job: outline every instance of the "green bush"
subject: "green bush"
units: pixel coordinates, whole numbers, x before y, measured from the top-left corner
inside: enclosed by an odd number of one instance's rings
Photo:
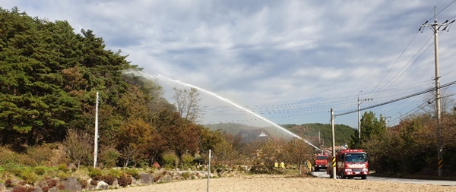
[[[19,177],[20,177],[26,182],[30,184],[34,184],[37,181],[38,177],[30,168],[26,169],[23,169],[20,174]]]
[[[128,169],[128,168],[125,170],[124,171],[126,174],[131,176],[137,179],[139,178],[139,171],[136,169]]]
[[[38,175],[44,175],[46,172],[47,168],[42,166],[39,166],[34,168],[34,172]]]
[[[174,167],[177,163],[178,161],[178,157],[172,152],[166,152],[168,153],[164,153],[162,157],[164,162],[166,166],[170,166]]]
[[[60,171],[57,173],[57,177],[64,180],[70,177],[70,174],[68,172],[64,172]]]
[[[109,175],[116,178],[121,178],[119,177],[123,175],[123,172],[121,170],[117,169],[110,169],[108,173],[108,175]]]
[[[69,170],[68,166],[65,164],[61,164],[58,166],[58,170],[66,172],[70,171]]]
[[[94,177],[98,177],[102,176],[102,172],[101,169],[91,167],[90,166],[88,171],[89,171],[88,175],[89,173],[89,176],[93,178]]]
[[[0,156],[0,164],[5,165],[3,164],[13,163],[18,162],[14,160],[19,158],[17,158],[18,155],[14,153],[5,147],[0,147],[0,151],[2,151],[2,154]]]
[[[27,168],[19,165],[13,164],[8,164],[10,165],[6,166],[8,168],[7,171],[16,176],[20,176],[21,172]]]
[[[194,160],[193,156],[186,154],[182,156],[182,161],[183,161],[182,163],[187,166],[192,164]]]
[[[182,175],[183,178],[186,179],[190,178],[191,175],[190,172],[183,172]]]
[[[105,150],[100,154],[100,161],[103,162],[104,166],[107,168],[111,168],[115,166],[117,162],[119,157],[120,157],[120,153],[115,149],[113,148],[109,148]]]

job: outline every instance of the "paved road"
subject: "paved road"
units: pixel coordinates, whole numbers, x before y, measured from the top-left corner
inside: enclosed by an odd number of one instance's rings
[[[411,179],[395,178],[378,177],[372,176],[368,176],[367,180],[377,181],[394,182],[403,183],[422,184],[440,185],[445,186],[456,186],[456,181],[433,180]],[[325,171],[321,171],[319,172],[312,172],[312,175],[322,178],[328,178],[329,180],[329,175],[324,172]],[[361,179],[359,178],[354,178],[357,179]]]

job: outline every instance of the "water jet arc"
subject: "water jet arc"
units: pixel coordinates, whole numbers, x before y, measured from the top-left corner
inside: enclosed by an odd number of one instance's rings
[[[129,70],[122,72],[124,73],[131,74],[144,77],[148,79],[164,79],[168,81],[177,83],[188,87],[192,87],[200,91],[217,98],[220,100],[230,104],[248,113],[260,119],[289,134],[294,137],[302,140],[314,148],[318,150],[323,151],[308,141],[284,128],[273,122],[257,114],[252,111],[237,104],[225,98],[218,95],[217,94],[204,89],[197,86],[176,80],[170,78],[159,74],[148,74],[141,71]]]

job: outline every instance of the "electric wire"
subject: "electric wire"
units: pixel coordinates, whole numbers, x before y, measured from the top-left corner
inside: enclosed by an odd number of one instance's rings
[[[432,44],[428,44],[430,45],[422,52],[421,51],[426,44],[431,40],[433,36],[431,36],[428,39],[412,57],[395,75],[389,80],[381,90],[387,89],[389,87],[397,81],[414,63],[426,52]],[[411,62],[417,55],[417,54],[421,52],[417,58],[416,57],[415,62]],[[407,68],[402,74],[401,72],[406,66]],[[400,74],[397,78],[395,77],[399,74]],[[395,80],[392,82],[390,81]]]
[[[376,107],[388,104],[402,100],[406,99],[427,93],[435,90],[435,88],[430,88],[425,90],[406,96],[400,98],[389,101],[382,103],[370,106],[360,109],[361,110],[371,109]],[[454,81],[449,83],[448,83],[441,86],[440,88],[447,87],[456,84],[456,81]],[[336,116],[340,116],[356,112],[359,110],[353,110],[348,112],[335,115]]]
[[[371,93],[377,88],[389,73],[396,64],[398,61],[402,56],[410,45],[415,38],[419,32],[418,30],[408,43],[399,55],[398,57],[393,64],[388,70],[387,72],[377,84],[374,88]]]
[[[456,1],[456,0],[453,0],[453,1],[443,8],[443,9],[436,13],[436,15],[439,15],[441,13]],[[427,19],[427,21],[431,20],[435,17],[430,17],[432,18]],[[440,2],[441,4],[443,0],[442,0],[436,5],[434,6],[436,6],[440,4]],[[432,12],[431,10],[430,14]],[[428,15],[427,18],[429,15],[428,13]]]
[[[424,91],[418,92],[417,93],[402,97],[398,99],[393,100],[379,104],[378,104],[360,109],[363,110],[364,110],[377,107],[383,105],[384,105],[398,101],[413,97],[419,95],[435,90],[434,88],[429,88]],[[250,119],[241,119],[229,121],[224,121],[227,122],[245,122],[250,121],[261,120],[257,118],[252,118]],[[447,83],[441,86],[442,88],[451,86],[454,84],[456,84],[456,81],[452,81],[454,82]],[[271,119],[283,118],[287,118],[293,116],[291,115],[283,115],[285,116],[271,117]],[[356,112],[356,111],[351,110],[344,113],[338,114],[336,115],[339,116]],[[317,112],[313,111],[315,112],[305,113],[307,114],[300,114],[302,115],[320,113],[327,113],[327,111],[323,111]],[[407,114],[411,113],[409,112],[405,113]],[[411,110],[409,111],[413,111],[415,110]],[[402,114],[401,117],[403,116]],[[391,121],[394,122],[396,121]]]
[[[408,48],[415,38],[419,32],[419,30],[418,30],[411,39],[410,39],[405,47],[399,55],[398,57],[393,64],[388,70],[387,72],[382,78],[379,82],[374,88],[371,92],[372,94],[375,90],[381,83],[390,72],[391,70],[396,64]],[[431,10],[425,18],[427,18],[432,12],[432,10]],[[443,0],[442,0],[436,5],[440,4]],[[447,8],[449,6],[448,4]],[[444,10],[443,8],[442,12]]]

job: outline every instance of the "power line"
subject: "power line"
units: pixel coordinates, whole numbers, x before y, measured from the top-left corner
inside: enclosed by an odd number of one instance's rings
[[[455,2],[456,2],[456,0],[454,0],[446,6],[441,10],[434,15],[437,16],[438,15],[446,9]],[[434,18],[434,16],[433,16],[428,19],[426,20],[428,21]],[[440,2],[441,4],[443,0],[442,0],[436,5],[434,6],[436,6],[440,4]],[[427,18],[429,16],[432,11],[428,14]]]
[[[422,91],[396,99],[382,103],[378,104],[363,108],[360,109],[361,111],[377,107],[395,102],[413,97],[429,92],[433,91],[436,89],[434,88],[430,88],[423,91]],[[340,116],[349,114],[354,113],[359,111],[357,110],[353,110],[348,112],[335,115],[336,116]],[[456,84],[456,81],[454,81],[449,83],[448,83],[444,85],[440,86],[440,88],[451,86],[451,85]]]
[[[389,73],[396,64],[398,61],[402,56],[410,45],[417,35],[419,31],[418,30],[406,46],[402,51],[391,67],[389,68],[387,72],[382,78],[379,82],[374,88],[371,93],[377,88]]]
[[[397,81],[418,59],[427,51],[432,44],[428,44],[430,45],[422,52],[421,51],[426,44],[432,39],[432,34],[429,39],[421,47],[418,51],[399,71],[386,83],[384,88],[380,89],[381,90],[386,89]],[[417,55],[420,51],[421,53],[415,60],[415,62],[411,62]],[[405,71],[401,74],[400,75],[401,71],[408,65],[409,65]],[[399,74],[400,74],[397,78],[395,77]],[[390,81],[395,80],[392,82]]]

